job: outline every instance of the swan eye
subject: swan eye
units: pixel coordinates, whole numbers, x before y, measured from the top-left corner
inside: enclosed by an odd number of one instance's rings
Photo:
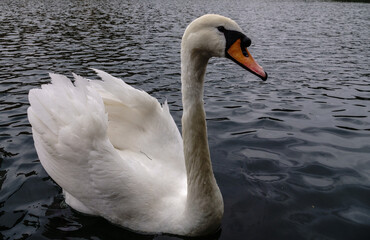
[[[219,31],[224,33],[226,30],[223,26],[220,26],[216,28],[219,30]]]

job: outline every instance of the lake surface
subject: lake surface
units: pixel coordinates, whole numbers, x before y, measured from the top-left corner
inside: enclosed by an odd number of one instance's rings
[[[38,159],[33,143],[30,125],[27,119],[28,91],[49,81],[48,72],[71,75],[71,71],[88,78],[96,78],[90,68],[98,68],[123,79],[134,86],[145,90],[163,102],[167,99],[173,116],[179,127],[182,111],[180,87],[180,40],[185,27],[194,19],[206,13],[217,13],[233,18],[252,40],[251,53],[270,75],[266,83],[226,59],[212,59],[207,70],[205,89],[205,100],[210,148],[215,175],[223,195],[225,204],[225,213],[220,231],[210,239],[370,239],[370,4],[357,2],[261,1],[223,0],[217,1],[173,0],[133,1],[117,0],[113,1],[31,0],[14,1],[2,0],[0,7],[0,239],[183,239],[175,236],[159,235],[143,235],[119,228],[101,218],[85,216],[72,210],[63,201],[61,190],[44,171]]]

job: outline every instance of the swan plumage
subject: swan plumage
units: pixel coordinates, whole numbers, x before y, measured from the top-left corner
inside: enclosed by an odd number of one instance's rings
[[[102,81],[92,81],[74,74],[74,83],[64,75],[50,74],[51,83],[42,85],[40,89],[32,89],[29,94],[29,100],[31,105],[28,109],[28,117],[31,124],[35,146],[42,165],[55,182],[62,187],[67,204],[78,211],[88,214],[101,216],[116,224],[138,231],[149,233],[161,232],[181,235],[196,236],[212,233],[219,227],[223,213],[223,203],[221,194],[213,175],[210,161],[202,96],[205,69],[209,58],[213,56],[222,57],[229,55],[226,48],[229,34],[241,33],[239,40],[245,36],[235,22],[230,19],[217,15],[206,15],[190,23],[184,34],[182,44],[182,87],[184,110],[182,121],[182,137],[169,111],[167,102],[162,105],[154,98],[145,92],[131,87],[123,81],[99,70],[95,70]],[[238,58],[231,54],[231,59]]]

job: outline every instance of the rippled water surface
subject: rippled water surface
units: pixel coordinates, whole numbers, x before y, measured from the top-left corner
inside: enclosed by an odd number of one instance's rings
[[[210,148],[215,175],[224,197],[225,213],[220,231],[209,239],[370,239],[370,4],[349,2],[263,1],[222,0],[218,1],[165,0],[111,1],[33,0],[4,1],[0,2],[0,229],[0,239],[182,239],[174,236],[142,235],[119,228],[100,218],[81,215],[64,204],[61,190],[43,170],[36,153],[26,112],[28,106],[27,91],[48,82],[48,71],[69,75],[73,72],[91,78],[96,78],[90,68],[102,69],[155,96],[162,102],[167,99],[176,122],[179,126],[182,110],[180,87],[180,42],[183,31],[190,21],[205,13],[218,13],[234,18],[253,41],[250,51],[271,76],[265,83],[226,59],[212,59],[207,70],[205,89],[205,100]]]

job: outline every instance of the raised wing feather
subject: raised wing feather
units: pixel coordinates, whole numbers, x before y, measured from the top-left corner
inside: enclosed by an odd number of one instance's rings
[[[89,81],[75,75],[75,86],[64,76],[51,74],[52,83],[30,91],[29,98],[31,106],[28,110],[29,120],[32,126],[35,146],[42,164],[48,173],[68,194],[67,202],[76,209],[87,213],[100,215],[116,223],[131,227],[138,226],[139,222],[153,221],[152,228],[161,223],[158,213],[164,209],[184,205],[184,200],[186,196],[186,178],[181,137],[165,103],[162,108],[157,100],[142,91],[134,89],[122,81],[103,72],[96,70],[104,81]],[[147,205],[158,204],[149,211]],[[132,220],[129,216],[137,216]]]
[[[91,82],[92,86],[96,89],[103,98],[106,110],[108,113],[109,123],[108,132],[109,138],[114,147],[121,150],[130,149],[145,154],[149,159],[154,158],[163,161],[161,164],[173,165],[173,169],[185,172],[185,168],[183,155],[182,138],[170,113],[166,102],[162,108],[157,100],[145,92],[134,88],[128,85],[121,80],[99,70],[95,70],[103,81],[97,81]]]

